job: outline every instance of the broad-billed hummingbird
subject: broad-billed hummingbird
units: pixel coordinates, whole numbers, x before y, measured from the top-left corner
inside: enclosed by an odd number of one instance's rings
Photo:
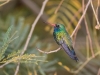
[[[53,36],[58,45],[60,45],[69,56],[71,58],[77,62],[78,60],[78,59],[72,45],[72,41],[70,37],[70,36],[66,30],[64,25],[62,24],[53,24],[47,23],[53,26],[54,27]]]

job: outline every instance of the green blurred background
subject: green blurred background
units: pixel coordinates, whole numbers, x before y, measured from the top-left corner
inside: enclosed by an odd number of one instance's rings
[[[72,37],[73,42],[75,51],[79,60],[79,62],[78,63],[69,58],[67,54],[62,50],[59,51],[55,53],[49,54],[43,54],[36,50],[36,46],[37,47],[45,51],[50,51],[55,49],[59,47],[54,40],[53,35],[52,37],[53,29],[53,28],[43,22],[44,21],[48,21],[52,23],[61,23],[65,25],[67,30],[69,33],[71,35],[77,24],[83,12],[82,5],[82,1],[84,1],[85,5],[87,4],[88,0],[64,0],[57,12],[56,14],[55,11],[58,7],[61,1],[62,0],[49,0],[47,4],[46,5],[45,10],[43,16],[39,19],[38,23],[37,23],[30,42],[27,49],[26,54],[34,54],[37,56],[41,56],[37,58],[32,58],[36,60],[33,61],[33,63],[21,63],[18,75],[97,75],[100,67],[100,46],[99,48],[100,42],[100,37],[99,33],[100,30],[96,30],[95,27],[97,24],[95,17],[92,10],[91,5],[88,8],[85,16],[90,34],[92,41],[92,46],[94,53],[98,53],[95,58],[92,58],[90,45],[89,42],[86,29],[84,20],[82,20],[82,22],[76,34],[76,39],[74,35],[74,37]],[[36,18],[42,6],[42,4],[44,0],[10,0],[8,3],[0,7],[0,48],[3,44],[3,38],[6,36],[4,36],[10,26],[13,25],[13,27],[11,31],[11,35],[12,33],[13,35],[16,30],[17,32],[16,36],[20,36],[12,42],[11,42],[3,55],[4,57],[3,59],[7,57],[8,55],[14,51],[22,50],[24,46],[32,24]],[[0,75],[14,75],[14,73],[16,69],[17,63],[13,63],[13,62],[9,64],[0,69]],[[99,16],[100,18],[100,4],[98,4],[98,0],[93,0],[93,4],[95,11],[98,6],[98,15],[97,15],[100,22]],[[4,3],[7,0],[0,0],[0,4]],[[38,63],[37,65],[35,62],[35,61]],[[82,67],[81,70],[80,69],[79,71],[80,67]],[[37,61],[37,60],[41,60],[42,61]],[[87,59],[89,58],[90,60]],[[74,73],[72,72],[75,71]]]

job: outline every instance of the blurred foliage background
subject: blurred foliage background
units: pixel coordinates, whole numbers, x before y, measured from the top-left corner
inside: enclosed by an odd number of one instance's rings
[[[29,43],[27,51],[24,53],[30,55],[30,54],[34,54],[38,57],[30,57],[33,59],[32,61],[28,59],[23,60],[23,63],[21,63],[18,75],[95,75],[100,74],[99,72],[100,64],[100,46],[99,48],[100,42],[100,30],[95,29],[95,27],[97,24],[94,14],[90,4],[89,6],[86,13],[85,17],[87,22],[88,28],[92,42],[92,46],[95,56],[95,58],[92,58],[91,51],[91,49],[87,33],[85,25],[85,21],[83,19],[80,26],[78,32],[77,30],[76,36],[73,37],[72,38],[74,44],[74,48],[77,55],[79,59],[79,61],[78,63],[69,58],[63,50],[61,50],[55,53],[49,54],[43,54],[36,50],[36,47],[40,48],[45,51],[50,51],[59,47],[54,40],[52,35],[53,31],[53,28],[48,25],[47,25],[42,21],[48,21],[52,23],[61,23],[65,25],[68,32],[69,32],[70,36],[74,30],[84,11],[83,12],[82,5],[82,1],[84,1],[84,6],[86,6],[86,5],[89,0],[53,0],[49,0],[46,6],[44,13],[38,22],[33,33],[30,43]],[[17,62],[12,61],[12,58],[14,58],[18,56],[21,50],[23,50],[27,37],[31,28],[31,26],[38,14],[42,6],[42,4],[44,0],[0,0],[0,10],[0,58],[1,63],[4,59],[7,59],[6,61],[7,63],[9,59],[10,61],[11,59],[12,63],[8,64],[1,68],[0,69],[0,75],[13,75],[15,71],[17,64]],[[95,12],[98,6],[97,16],[99,21],[100,21],[100,5],[99,0],[93,0],[93,3],[92,1],[95,10]],[[14,35],[15,40],[11,41],[11,37]],[[57,9],[58,7],[61,2],[62,1],[62,3],[57,12]],[[7,1],[9,2],[3,5],[2,4]],[[11,55],[12,56],[8,59],[6,58]],[[6,62],[0,64],[1,65],[5,63]],[[18,37],[18,38],[15,37],[19,36]],[[13,26],[12,28],[11,25]],[[11,30],[10,29],[10,28],[11,26]]]

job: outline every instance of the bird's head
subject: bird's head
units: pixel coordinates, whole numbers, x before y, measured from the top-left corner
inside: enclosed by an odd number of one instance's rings
[[[53,28],[54,26],[54,30],[64,30],[65,28],[66,27],[62,24],[52,24],[48,22],[44,22],[52,26]]]
[[[64,30],[65,28],[66,27],[62,24],[55,24],[54,26],[54,30]]]

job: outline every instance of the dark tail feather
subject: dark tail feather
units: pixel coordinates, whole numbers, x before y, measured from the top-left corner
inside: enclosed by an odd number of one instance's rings
[[[75,61],[78,62],[79,61],[77,57],[74,57]]]
[[[64,43],[60,45],[62,46],[62,47],[67,54],[73,59],[76,59],[73,57],[75,57],[71,52],[67,45]]]
[[[63,43],[62,45],[61,45],[65,52],[72,58],[73,58],[73,56],[70,51],[67,45]]]
[[[79,61],[74,52],[74,55],[71,50],[69,48],[65,43],[62,43],[61,45],[64,50],[70,57],[71,58],[77,62]]]

